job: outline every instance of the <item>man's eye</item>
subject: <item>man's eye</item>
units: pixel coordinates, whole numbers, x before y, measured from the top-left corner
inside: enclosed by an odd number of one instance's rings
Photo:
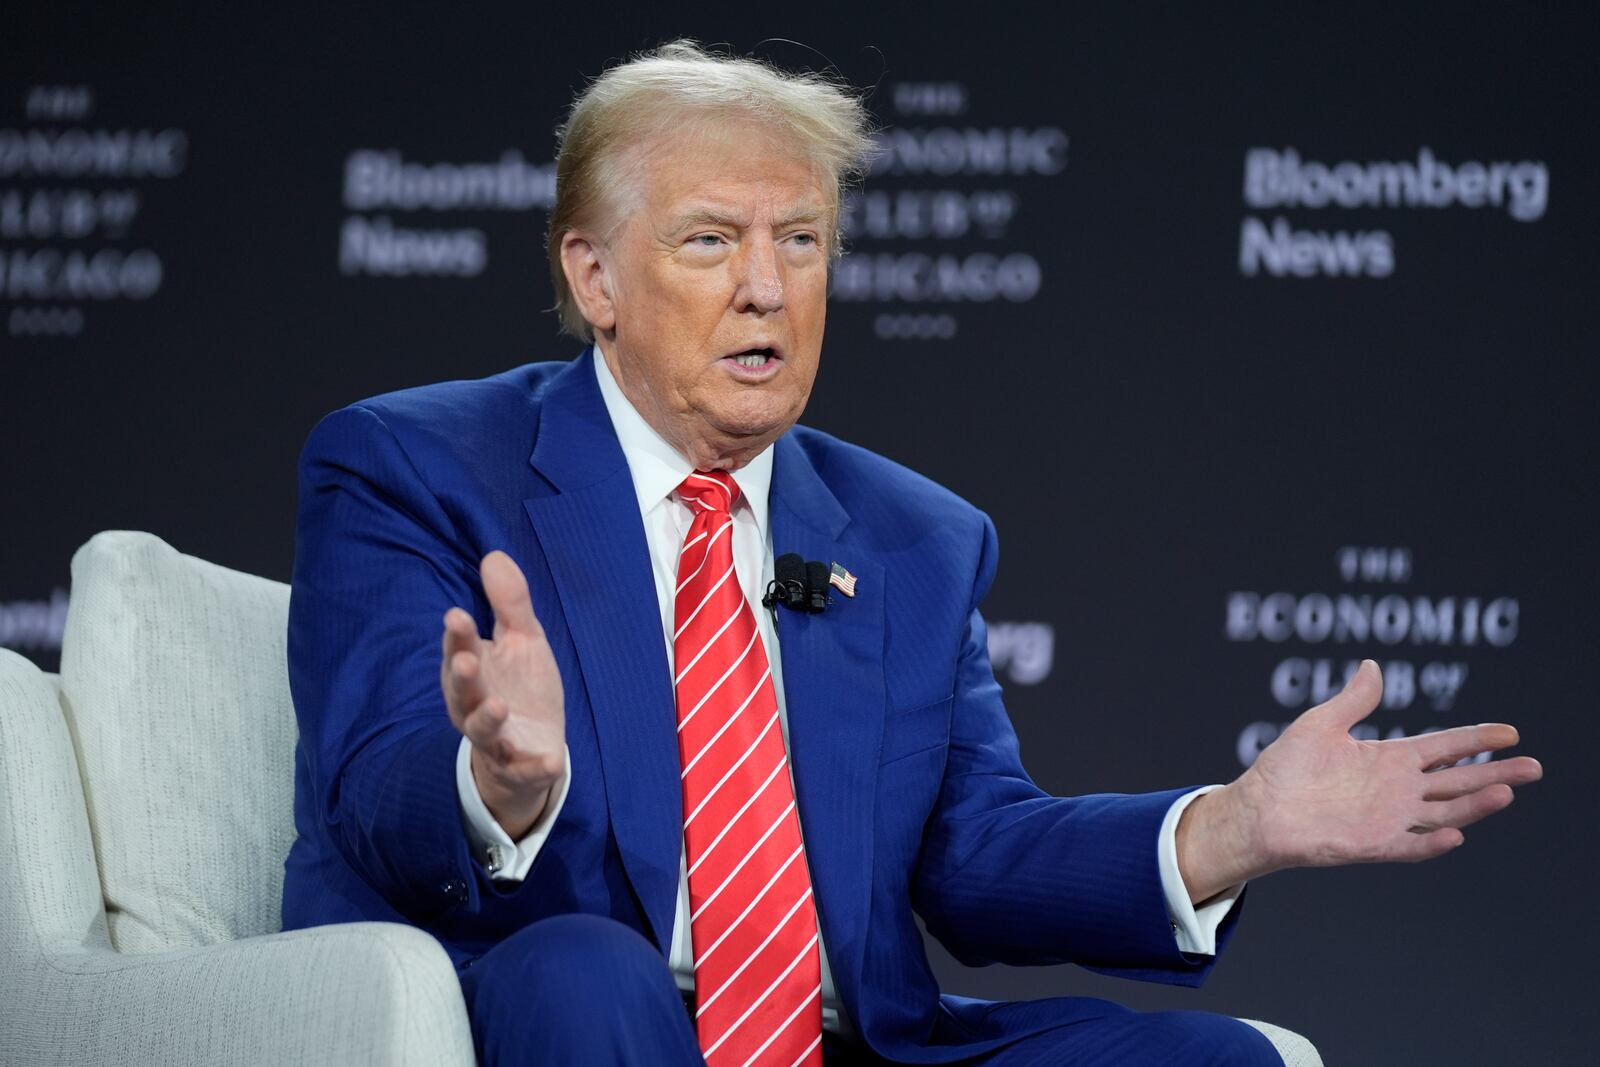
[[[816,238],[814,234],[802,232],[793,235],[793,240],[805,245],[811,245],[816,243]]]
[[[722,242],[722,236],[712,233],[698,235],[691,239],[691,243],[699,245],[703,247],[713,247]]]

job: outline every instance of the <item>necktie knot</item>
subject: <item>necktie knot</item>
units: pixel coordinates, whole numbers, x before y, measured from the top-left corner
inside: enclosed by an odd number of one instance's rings
[[[741,494],[738,485],[726,470],[697,470],[686,478],[676,490],[681,499],[697,510],[720,513],[729,513]]]

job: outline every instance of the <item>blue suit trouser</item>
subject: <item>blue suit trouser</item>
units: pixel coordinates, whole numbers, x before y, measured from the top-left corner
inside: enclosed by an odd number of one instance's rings
[[[692,1023],[667,963],[653,944],[631,928],[600,916],[573,914],[538,921],[510,936],[460,973],[480,1063],[494,1067],[573,1064],[703,1065]],[[987,1037],[1016,1033],[1016,1041],[961,1063],[977,1067],[1043,1067],[1047,1065],[1257,1065],[1281,1067],[1281,1060],[1262,1034],[1228,1016],[1186,1011],[1138,1013],[1104,1001],[1078,997],[999,1003],[983,1020]],[[826,1062],[833,1064],[888,1064],[863,1048],[851,1047],[828,1035],[824,1048]]]

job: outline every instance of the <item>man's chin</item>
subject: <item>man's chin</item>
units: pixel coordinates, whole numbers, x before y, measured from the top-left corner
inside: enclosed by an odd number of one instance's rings
[[[798,420],[794,418],[766,419],[727,419],[708,425],[705,433],[691,449],[695,454],[690,457],[698,467],[715,467],[732,469],[747,463],[786,432]]]
[[[769,442],[782,435],[797,421],[805,404],[793,405],[792,399],[767,396],[751,396],[738,398],[711,414],[706,420],[711,429],[730,440],[747,440],[764,438]]]

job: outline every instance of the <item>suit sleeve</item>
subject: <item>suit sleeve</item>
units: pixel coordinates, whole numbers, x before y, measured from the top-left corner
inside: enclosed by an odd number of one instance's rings
[[[312,795],[296,800],[300,818],[320,820],[314,832],[400,913],[417,922],[462,903],[474,906],[479,885],[459,809],[455,769],[460,736],[449,720],[439,682],[443,612],[456,604],[483,618],[476,563],[446,510],[424,484],[389,427],[371,410],[355,406],[329,416],[314,430],[302,455],[300,501],[288,636],[289,675],[301,735],[302,783]]]
[[[938,800],[927,827],[913,885],[915,906],[932,934],[963,963],[1051,964],[1069,962],[1119,976],[1198,986],[1215,958],[1179,951],[1163,893],[1157,849],[1163,818],[1188,788],[1140,795],[1104,794],[1057,798],[1040,791],[1022,767],[1018,744],[989,661],[986,626],[978,606],[993,580],[997,547],[993,524],[984,516],[978,568],[958,657],[948,756]],[[1231,933],[1239,910],[1236,906],[1217,935],[1219,953]]]

